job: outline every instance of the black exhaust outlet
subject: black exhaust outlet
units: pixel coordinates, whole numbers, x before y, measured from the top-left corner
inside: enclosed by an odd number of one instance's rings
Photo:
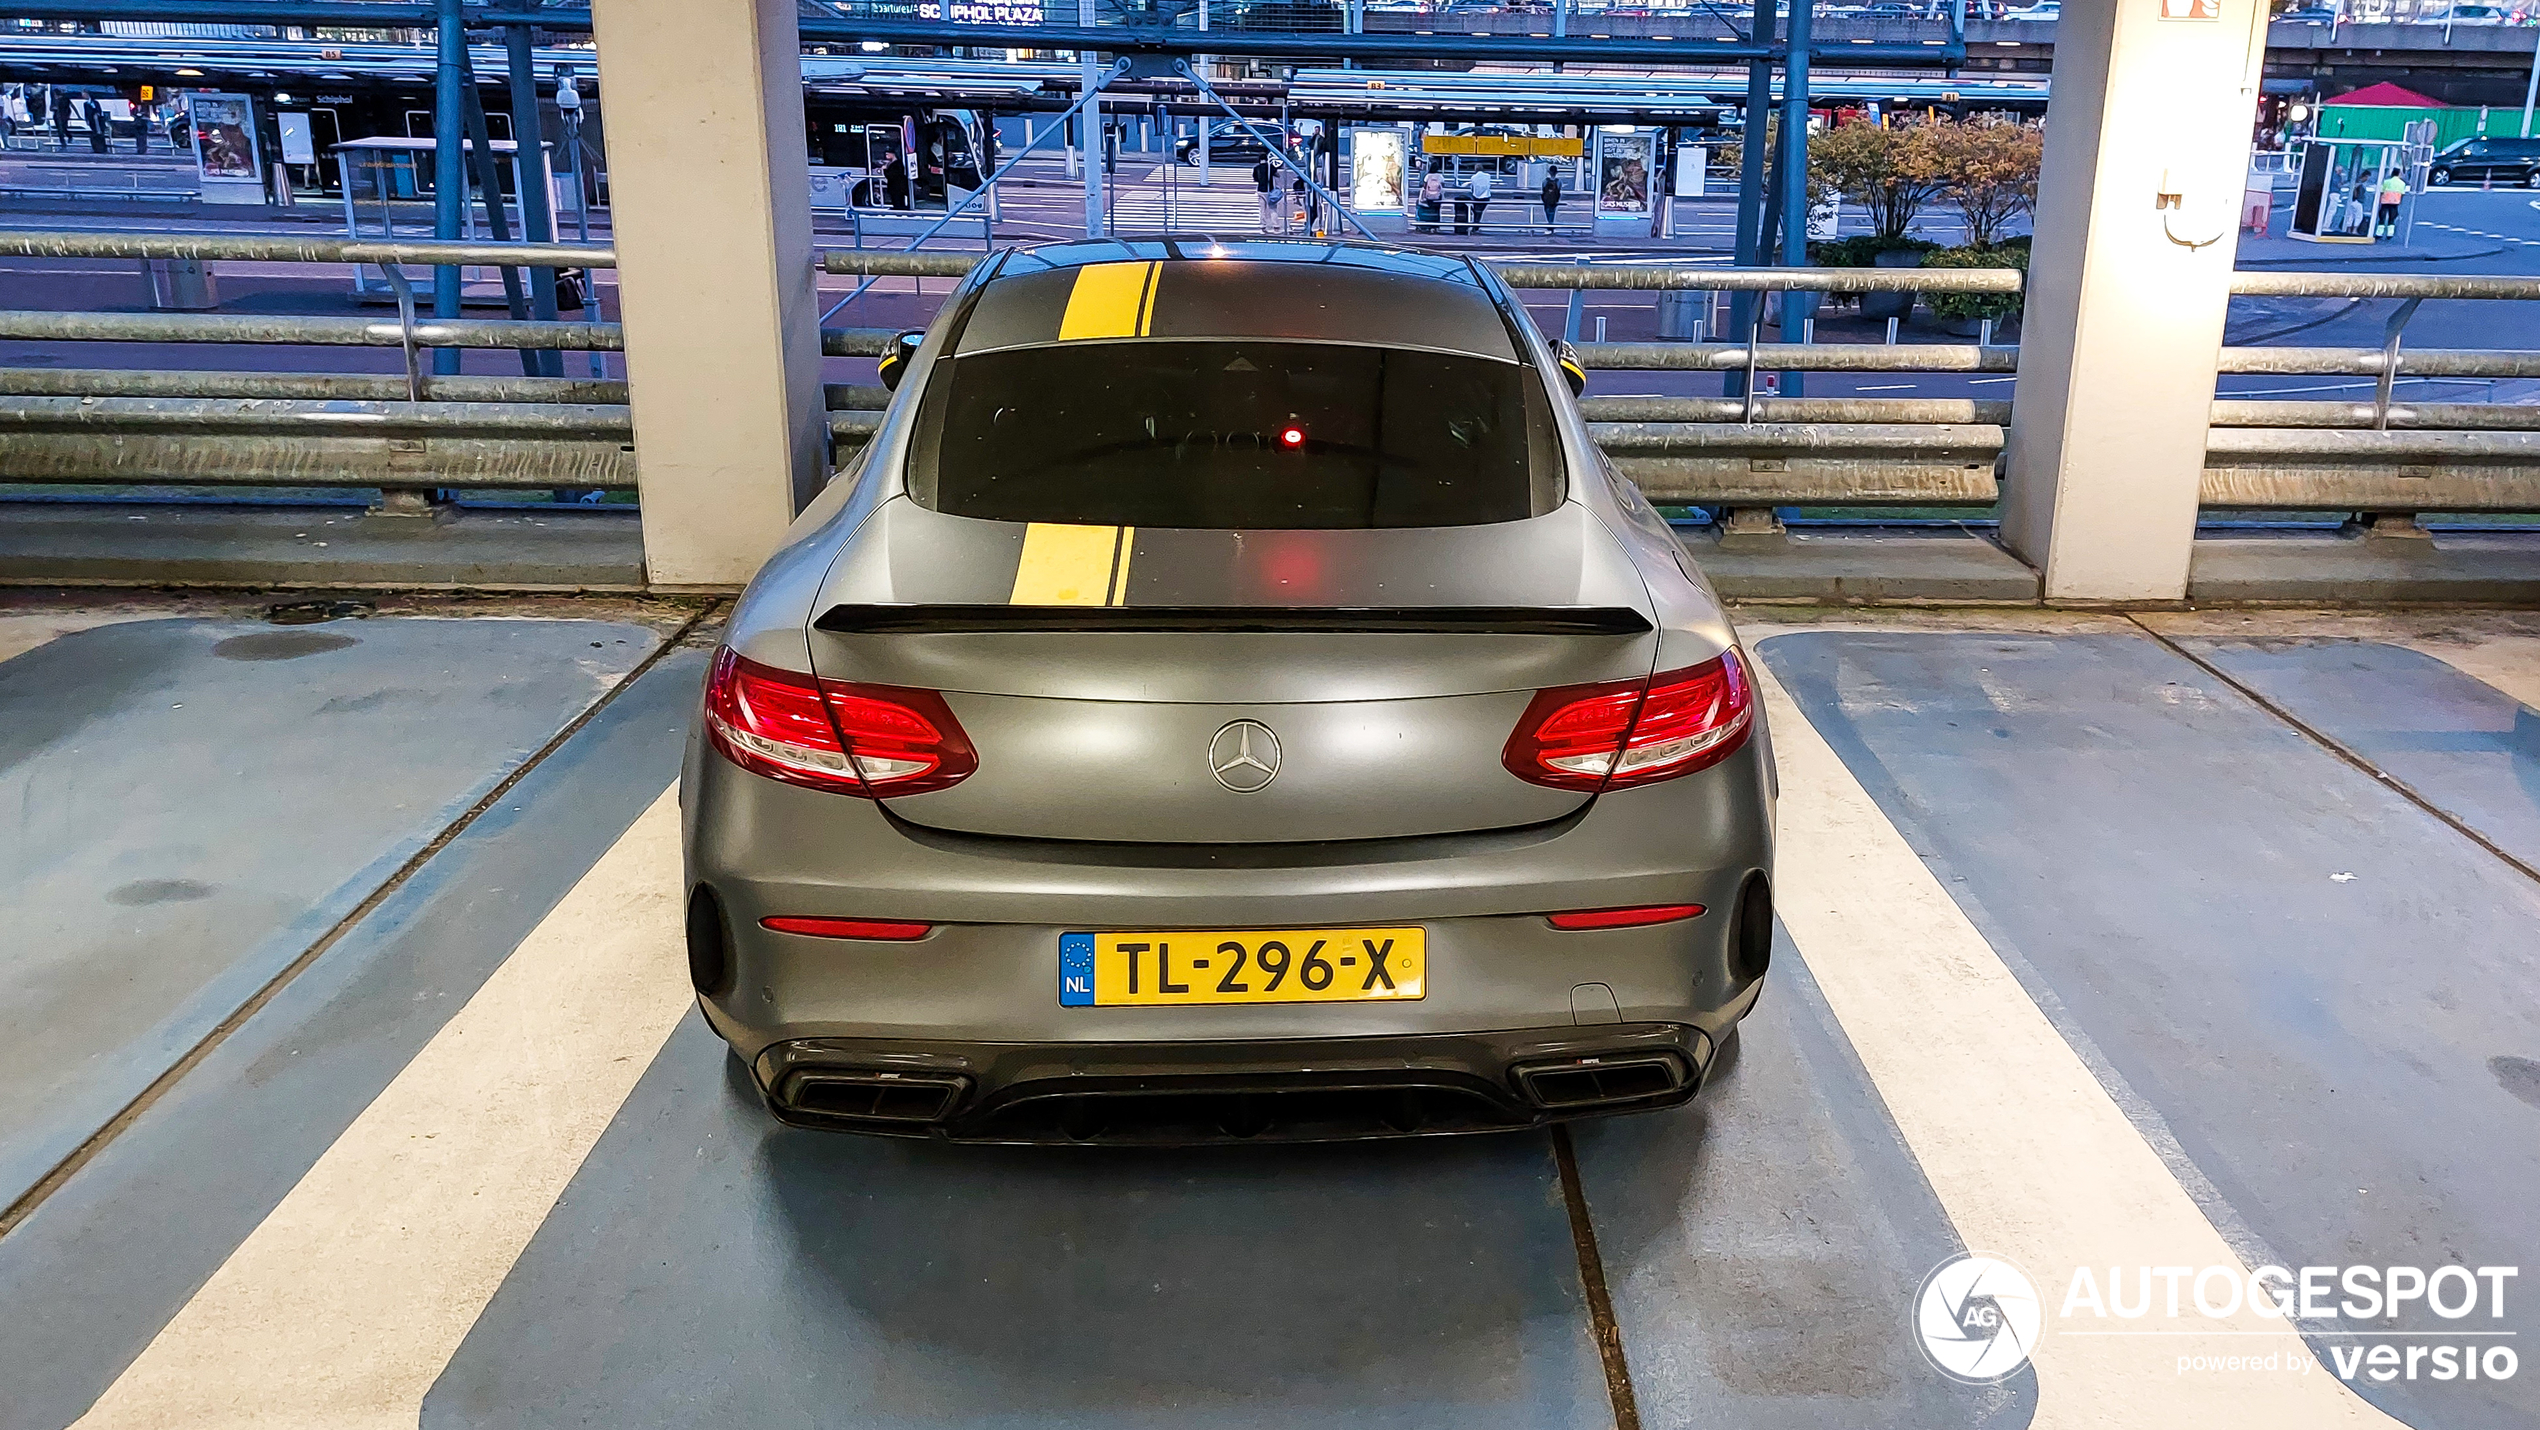
[[[1520,1090],[1539,1107],[1558,1110],[1620,1105],[1671,1096],[1686,1089],[1690,1075],[1683,1061],[1671,1053],[1609,1057],[1587,1057],[1517,1068],[1513,1073]]]
[[[813,1068],[791,1072],[780,1085],[775,1098],[785,1111],[808,1118],[847,1122],[925,1125],[941,1122],[955,1109],[970,1081],[958,1075]]]

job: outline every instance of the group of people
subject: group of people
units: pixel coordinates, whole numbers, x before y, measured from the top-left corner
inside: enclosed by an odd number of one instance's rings
[[[1447,173],[1441,165],[1432,165],[1423,177],[1414,206],[1413,227],[1423,233],[1450,232],[1459,236],[1481,233],[1485,215],[1497,185],[1492,170],[1480,167],[1458,180]],[[1563,194],[1557,168],[1549,168],[1539,192],[1546,230],[1551,228]]]
[[[1424,174],[1414,200],[1412,226],[1416,232],[1476,235],[1483,231],[1485,214],[1496,193],[1496,177],[1490,168],[1478,168],[1459,178],[1448,174],[1442,165],[1432,165]],[[1309,234],[1319,227],[1321,194],[1303,180],[1290,164],[1265,155],[1252,171],[1261,204],[1260,232],[1276,235],[1289,234],[1300,220]],[[1564,193],[1557,167],[1549,167],[1538,193],[1545,230],[1551,230]]]
[[[71,148],[74,116],[83,128],[91,151],[102,154],[112,151],[117,120],[95,93],[76,93],[65,87],[51,85],[13,84],[0,91],[0,143],[13,138],[22,131],[50,130],[56,148]],[[185,146],[185,123],[182,108],[172,108],[163,121],[154,102],[138,101],[131,103],[129,130],[136,153],[148,153],[154,133],[163,133],[167,146],[181,151]]]
[[[1253,176],[1261,201],[1261,231],[1265,234],[1287,235],[1301,222],[1305,233],[1313,233],[1321,227],[1321,196],[1309,185],[1304,183],[1289,163],[1277,161],[1266,155],[1253,169]]]

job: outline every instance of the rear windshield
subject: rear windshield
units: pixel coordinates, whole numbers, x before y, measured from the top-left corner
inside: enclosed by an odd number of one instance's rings
[[[954,515],[1010,521],[1221,529],[1310,529],[1457,526],[1519,520],[1546,513],[1562,498],[1546,400],[1526,369],[1505,361],[1420,350],[1257,340],[1147,341],[1026,347],[951,358],[930,377],[911,464],[911,492],[920,503]]]

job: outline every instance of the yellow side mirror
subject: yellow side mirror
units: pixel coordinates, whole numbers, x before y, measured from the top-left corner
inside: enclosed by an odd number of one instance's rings
[[[1575,347],[1565,339],[1555,344],[1557,362],[1574,395],[1582,394],[1587,381],[1587,372]]]
[[[885,388],[895,390],[906,373],[909,361],[913,358],[923,340],[923,331],[909,330],[896,334],[878,363],[878,375]]]

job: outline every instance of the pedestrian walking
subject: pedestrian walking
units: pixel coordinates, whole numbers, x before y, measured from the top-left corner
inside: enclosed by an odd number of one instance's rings
[[[2407,180],[2402,174],[2394,172],[2383,179],[2378,192],[2378,213],[2374,234],[2376,238],[2397,236],[2401,206],[2408,192]]]
[[[109,122],[103,105],[92,95],[85,100],[82,109],[82,117],[88,128],[91,147],[94,152],[102,154],[109,152]]]
[[[1415,210],[1415,228],[1422,232],[1434,234],[1438,231],[1445,192],[1444,175],[1434,164],[1423,177],[1418,194]]]
[[[1266,234],[1274,231],[1276,199],[1272,188],[1276,167],[1266,154],[1254,167],[1252,174],[1261,206],[1260,231]]]
[[[1546,175],[1540,193],[1546,232],[1552,231],[1555,223],[1555,216],[1562,194],[1557,167],[1547,165]]]
[[[1487,168],[1476,169],[1468,179],[1466,187],[1469,198],[1473,232],[1478,234],[1482,228],[1485,210],[1492,196],[1493,180],[1492,171]]]

